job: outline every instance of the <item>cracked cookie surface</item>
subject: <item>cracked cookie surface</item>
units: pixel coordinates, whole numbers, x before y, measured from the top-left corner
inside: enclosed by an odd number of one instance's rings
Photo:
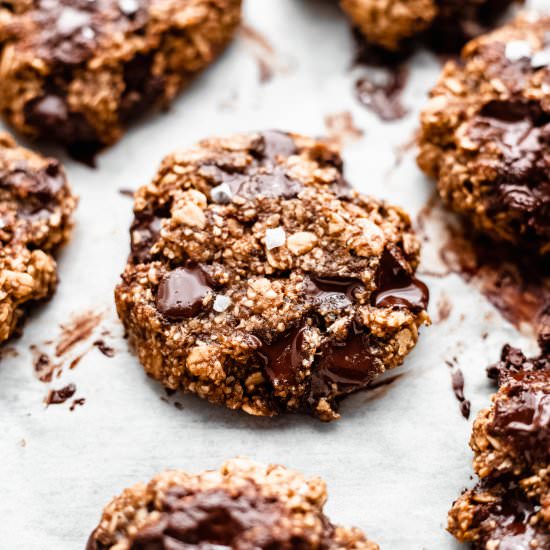
[[[488,30],[513,2],[513,0],[351,0],[340,0],[342,8],[350,18],[352,22],[370,44],[393,52],[410,48],[411,40],[421,40],[439,51],[458,51],[464,43]]]
[[[8,339],[20,326],[31,304],[48,298],[53,294],[57,282],[56,263],[52,254],[68,237],[71,227],[71,215],[76,205],[76,200],[71,194],[62,168],[58,161],[43,157],[17,145],[7,134],[0,133],[0,343]]]
[[[89,539],[87,550],[155,550],[185,548],[281,549],[378,550],[378,545],[366,539],[361,530],[333,525],[322,511],[327,498],[325,483],[319,478],[306,479],[302,474],[277,465],[266,466],[246,459],[234,459],[226,462],[219,470],[192,475],[182,471],[167,471],[153,478],[147,485],[139,484],[126,490],[107,505],[98,526]]]
[[[321,142],[297,135],[271,131],[203,141],[195,148],[166,157],[152,183],[139,189],[135,196],[135,219],[131,229],[132,251],[116,293],[117,311],[147,373],[171,389],[184,389],[210,401],[257,415],[273,416],[281,412],[309,412],[326,421],[337,417],[337,399],[366,386],[377,376],[400,364],[416,343],[419,327],[427,321],[428,288],[413,275],[419,259],[419,244],[411,229],[409,217],[400,209],[356,193],[343,178],[341,158],[336,150]]]
[[[489,374],[498,380],[499,389],[492,399],[491,407],[480,412],[474,424],[470,445],[474,453],[474,470],[481,479],[474,488],[465,492],[454,504],[449,514],[448,530],[462,542],[471,542],[474,549],[487,550],[502,548],[524,548],[541,549],[550,547],[550,357],[548,350],[536,358],[528,359],[517,349],[506,345],[502,352],[501,361],[489,370]]]
[[[550,17],[523,16],[509,25],[469,43],[463,51],[461,63],[448,62],[438,83],[432,91],[430,101],[421,116],[418,163],[427,174],[437,179],[439,194],[448,207],[471,221],[477,230],[497,240],[513,244],[543,255],[550,253],[550,157],[547,152],[550,139]]]
[[[212,62],[230,40],[240,20],[241,0],[35,0],[9,1],[0,4],[0,109],[7,121],[20,131],[28,135],[61,142],[76,156],[85,158],[119,139],[127,123],[149,107],[167,106],[181,88],[199,71]]]

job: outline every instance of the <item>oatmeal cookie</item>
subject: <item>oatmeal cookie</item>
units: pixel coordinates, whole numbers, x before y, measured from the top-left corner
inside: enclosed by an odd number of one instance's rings
[[[71,227],[70,217],[76,205],[76,200],[71,194],[62,167],[56,160],[43,157],[17,145],[7,134],[0,133],[0,343],[8,339],[20,325],[30,305],[34,302],[48,298],[53,294],[57,282],[55,261],[52,254],[68,237]]]
[[[469,220],[477,230],[497,240],[513,244],[542,255],[550,254],[550,156],[547,151],[550,139],[550,17],[523,17],[495,32],[472,41],[464,48],[461,63],[451,62],[447,64],[426,108],[421,116],[418,163],[427,174],[437,179],[438,190],[446,205]]]
[[[366,539],[361,530],[333,525],[322,511],[327,498],[325,483],[319,478],[307,479],[301,474],[277,465],[266,466],[246,459],[233,459],[225,463],[219,470],[203,472],[195,475],[179,470],[165,472],[152,479],[147,485],[138,484],[113,499],[104,510],[101,520],[88,541],[87,550],[155,550],[185,548],[283,549],[378,550],[378,545]]]
[[[131,229],[132,251],[116,294],[117,311],[147,373],[173,390],[184,389],[210,401],[252,414],[272,416],[284,411],[308,411],[327,421],[337,417],[336,400],[344,395],[367,386],[375,377],[400,364],[416,343],[419,327],[427,321],[428,288],[414,276],[419,257],[419,243],[411,230],[409,217],[400,209],[358,194],[343,180],[341,159],[336,149],[306,137],[274,131],[203,141],[195,148],[167,156],[152,183],[137,190],[134,207],[135,219]]]
[[[370,44],[392,52],[409,48],[412,40],[416,39],[426,42],[436,50],[445,51],[458,51],[465,42],[487,31],[515,0],[340,0],[341,6],[358,30]]]
[[[490,375],[498,380],[499,390],[493,397],[491,407],[480,412],[474,424],[470,445],[474,452],[474,470],[481,479],[474,488],[465,492],[454,504],[449,514],[448,530],[460,540],[471,542],[475,549],[486,550],[509,548],[541,549],[550,547],[550,355],[544,351],[539,358],[527,359],[520,350],[505,345],[500,362],[489,370]]]
[[[85,157],[118,140],[127,122],[149,107],[167,106],[181,88],[199,71],[212,62],[230,40],[240,20],[241,0],[8,0],[0,3],[0,109],[7,121],[24,134],[62,142],[74,155]]]

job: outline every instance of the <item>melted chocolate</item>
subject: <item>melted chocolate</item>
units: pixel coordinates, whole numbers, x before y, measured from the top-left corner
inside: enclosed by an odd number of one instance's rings
[[[159,521],[138,531],[131,545],[131,550],[169,550],[179,548],[211,548],[215,547],[236,548],[248,546],[260,549],[287,548],[283,545],[291,535],[285,530],[272,529],[274,525],[282,519],[283,510],[276,501],[268,500],[259,493],[257,489],[246,486],[241,494],[231,495],[220,488],[194,494],[190,493],[185,489],[176,487],[168,490],[162,505],[162,513]]]
[[[492,163],[498,172],[498,178],[488,190],[488,213],[495,216],[502,212],[517,218],[524,232],[531,232],[543,239],[550,239],[550,180],[549,176],[550,158],[547,152],[550,144],[550,113],[545,112],[537,102],[501,101],[492,101],[483,107],[469,129],[469,137],[483,147],[485,143],[497,143],[502,157],[501,164]]]
[[[376,307],[405,307],[415,311],[424,310],[427,308],[429,299],[429,291],[427,286],[421,281],[409,273],[400,263],[392,251],[386,248],[381,258],[378,272],[377,291],[372,294],[372,304]]]
[[[157,292],[156,305],[159,312],[167,318],[173,320],[179,320],[192,317],[198,314],[204,309],[203,302],[204,298],[212,291],[206,275],[198,265],[193,267],[179,268],[169,272],[162,278]]]
[[[303,362],[308,356],[304,344],[304,340],[305,326],[293,329],[277,339],[269,345],[263,343],[259,349],[258,352],[265,366],[265,372],[272,384],[276,387],[280,385],[292,385],[296,384],[297,380],[296,374],[303,368]]]
[[[349,393],[365,387],[382,371],[371,352],[370,337],[363,329],[354,323],[346,340],[342,342],[332,340],[321,347],[319,359],[312,374],[311,391],[311,396],[315,401],[319,397]]]
[[[479,538],[477,547],[484,548],[489,539],[499,541],[498,550],[512,550],[532,548],[548,548],[550,544],[550,535],[540,521],[538,526],[530,523],[532,518],[541,508],[536,502],[529,500],[513,480],[505,478],[500,481],[489,478],[480,482],[474,490],[474,494],[490,492],[496,496],[495,501],[488,503],[478,504],[472,523],[472,527],[478,530]]]
[[[321,277],[310,275],[309,280],[307,281],[305,290],[308,295],[313,296],[322,301],[329,300],[335,298],[340,300],[343,299],[350,303],[357,299],[358,294],[362,293],[365,289],[364,285],[360,279],[351,277]]]

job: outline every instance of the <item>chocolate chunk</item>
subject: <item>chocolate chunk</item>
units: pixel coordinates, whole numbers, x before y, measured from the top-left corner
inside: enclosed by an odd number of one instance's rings
[[[168,550],[191,547],[209,548],[218,547],[232,548],[234,540],[247,531],[253,529],[268,534],[272,525],[278,520],[282,512],[280,507],[276,502],[267,500],[258,493],[253,496],[242,494],[234,496],[223,490],[217,489],[194,494],[190,494],[183,488],[176,487],[168,490],[162,506],[163,511],[159,522],[138,531],[132,543],[131,550]],[[275,540],[266,539],[263,544],[254,547],[263,549],[278,548]]]
[[[194,267],[178,268],[169,272],[165,275],[161,281],[157,292],[156,305],[160,313],[171,320],[179,320],[192,317],[196,315],[204,309],[203,299],[211,293],[211,289],[205,274],[199,266]]]
[[[228,180],[229,184],[235,194],[249,200],[253,200],[259,196],[274,198],[282,197],[288,199],[296,197],[303,188],[301,183],[288,177],[284,168],[277,165],[271,172],[258,174],[250,178],[243,178],[239,183],[238,179]]]
[[[296,383],[297,379],[296,374],[302,369],[304,360],[308,358],[308,354],[304,348],[304,339],[305,327],[300,327],[287,332],[284,336],[276,338],[274,342],[268,345],[263,342],[258,352],[265,366],[265,371],[272,384],[276,387],[282,385],[292,385]]]
[[[348,337],[344,342],[334,341],[330,342],[321,347],[318,361],[312,374],[311,391],[311,397],[317,398],[334,394],[349,393],[365,387],[380,373],[381,369],[372,353],[370,337],[364,328],[353,323]]]
[[[75,394],[76,390],[76,386],[73,384],[68,384],[68,385],[58,390],[50,390],[47,396],[45,401],[46,405],[57,404],[63,404]]]
[[[378,274],[377,291],[372,294],[372,304],[377,307],[406,307],[415,311],[426,309],[429,301],[429,291],[427,286],[421,281],[408,273],[390,249],[386,249],[381,258]]]
[[[288,157],[297,154],[298,150],[294,140],[287,134],[280,131],[270,130],[262,133],[260,145],[257,147],[256,151],[260,153],[264,161],[267,160],[274,162],[276,161],[278,157]]]

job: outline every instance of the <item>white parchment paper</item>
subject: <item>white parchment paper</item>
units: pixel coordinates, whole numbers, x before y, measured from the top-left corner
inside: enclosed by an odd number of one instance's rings
[[[445,531],[447,509],[463,487],[472,485],[471,453],[467,445],[473,418],[479,409],[488,405],[492,388],[485,375],[485,366],[497,360],[503,343],[509,342],[534,352],[535,340],[517,333],[479,293],[455,275],[439,278],[424,277],[432,292],[431,313],[437,319],[437,304],[444,292],[453,304],[449,318],[423,330],[417,347],[406,362],[405,375],[389,386],[350,397],[341,405],[342,419],[328,426],[308,417],[288,416],[275,419],[260,419],[207,404],[192,396],[172,397],[183,405],[183,411],[160,399],[166,395],[159,385],[146,378],[136,358],[129,353],[113,306],[113,292],[128,253],[132,201],[117,191],[149,182],[164,154],[208,136],[275,127],[315,135],[325,134],[324,116],[348,110],[365,136],[344,148],[347,178],[358,188],[404,206],[414,216],[427,201],[434,187],[417,169],[412,150],[394,170],[396,148],[409,141],[417,124],[418,112],[441,67],[440,62],[428,52],[419,52],[411,62],[411,75],[403,98],[411,113],[396,123],[383,123],[356,101],[352,88],[359,69],[350,70],[353,48],[347,22],[332,0],[246,0],[245,21],[269,40],[275,51],[276,76],[269,82],[260,84],[254,44],[241,35],[219,61],[195,81],[166,114],[152,115],[130,130],[122,141],[99,157],[99,167],[95,171],[63,157],[73,190],[80,196],[74,236],[59,257],[61,283],[54,299],[29,319],[23,337],[11,343],[19,354],[0,361],[0,549],[5,550],[81,550],[107,501],[124,488],[170,467],[195,471],[219,466],[223,460],[238,455],[283,464],[326,479],[329,487],[328,513],[334,522],[359,526],[385,550],[459,548]],[[105,312],[101,328],[110,330],[105,342],[117,349],[112,359],[93,348],[72,371],[65,366],[62,376],[47,386],[34,377],[30,347],[58,337],[60,324],[87,310]],[[455,356],[464,373],[466,397],[472,401],[472,417],[468,423],[461,415],[451,388],[450,368],[444,362]],[[58,388],[72,382],[78,387],[75,397],[84,397],[87,403],[70,413],[68,404],[46,407],[42,403],[49,386]],[[540,0],[536,7],[550,8],[550,1]]]

